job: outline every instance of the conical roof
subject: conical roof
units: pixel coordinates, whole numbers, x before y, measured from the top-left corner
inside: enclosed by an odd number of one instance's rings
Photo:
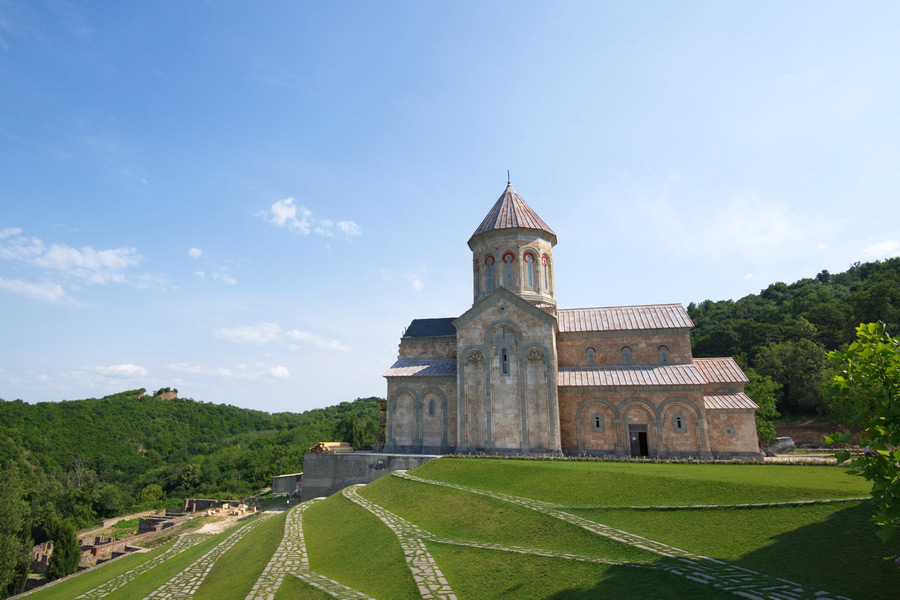
[[[552,244],[556,244],[556,234],[521,197],[509,182],[504,192],[497,201],[471,237],[469,243],[476,237],[481,234],[496,230],[514,228],[522,228],[540,230],[550,235]]]

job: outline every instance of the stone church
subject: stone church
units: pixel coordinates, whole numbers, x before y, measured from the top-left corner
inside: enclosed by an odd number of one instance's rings
[[[459,317],[414,319],[400,339],[398,359],[387,372],[387,422],[385,451],[407,453],[555,454],[672,457],[759,457],[754,411],[759,407],[743,392],[747,378],[732,358],[693,358],[690,340],[691,319],[681,304],[564,309],[557,307],[552,250],[558,239],[554,232],[509,184],[468,241],[472,256],[474,304]]]

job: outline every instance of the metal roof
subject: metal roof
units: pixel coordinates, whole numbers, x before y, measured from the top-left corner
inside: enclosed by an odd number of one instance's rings
[[[748,409],[755,410],[759,408],[745,393],[733,393],[729,394],[712,394],[704,396],[704,405],[707,410],[725,410]]]
[[[620,367],[559,368],[558,385],[562,387],[624,387],[631,386],[702,385],[708,382],[694,365],[660,365],[654,366]]]
[[[648,329],[693,328],[693,323],[681,304],[649,305],[571,309],[560,309],[557,313],[560,333],[575,332],[617,331]]]
[[[489,231],[512,228],[523,228],[539,230],[552,235],[552,243],[556,244],[556,234],[549,227],[523,199],[509,183],[504,192],[500,197],[471,237],[470,242],[475,237]]]
[[[444,336],[455,336],[457,332],[453,324],[455,317],[447,318],[414,319],[406,330],[403,337],[421,337]]]
[[[395,362],[384,375],[384,377],[398,377],[429,376],[433,377],[448,376],[455,376],[457,372],[456,363],[456,359],[402,359]]]
[[[695,358],[694,363],[700,370],[705,378],[711,383],[747,383],[749,380],[732,357],[725,358]]]

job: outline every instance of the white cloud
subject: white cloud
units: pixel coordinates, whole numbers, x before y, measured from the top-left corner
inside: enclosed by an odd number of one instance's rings
[[[203,256],[203,252],[201,249],[193,247],[195,248],[189,248],[188,255],[192,258],[197,259]]]
[[[19,235],[23,232],[21,228],[6,228],[1,230],[0,231],[0,240],[10,237]]]
[[[195,271],[193,275],[197,278],[201,280],[205,280],[205,273],[202,271]]]
[[[227,285],[234,285],[238,282],[235,278],[225,273],[219,272],[211,274],[212,278],[216,281],[220,281]]]
[[[289,370],[283,366],[268,367],[263,365],[258,365],[253,368],[239,364],[234,369],[201,365],[192,365],[185,363],[173,363],[165,367],[171,372],[183,375],[216,379],[254,381],[268,379],[283,380],[291,378]]]
[[[283,227],[306,236],[311,233],[327,237],[333,237],[335,227],[348,237],[362,235],[362,228],[353,221],[343,220],[336,223],[331,219],[313,217],[313,213],[305,206],[296,204],[294,198],[290,197],[273,203],[269,209],[256,214],[264,219],[264,220],[279,227]]]
[[[89,246],[84,246],[79,249],[60,244],[52,244],[48,249],[39,238],[29,238],[7,236],[1,239],[11,238],[0,246],[0,258],[23,263],[43,269],[57,271],[69,277],[85,280],[89,283],[104,284],[110,282],[125,282],[124,271],[140,263],[142,259],[135,249],[126,247],[104,250],[97,250]]]
[[[290,372],[286,367],[282,366],[277,366],[269,369],[269,373],[273,378],[280,379],[290,379]]]
[[[414,290],[419,291],[423,290],[425,286],[424,282],[419,278],[419,277],[415,276],[411,278],[411,286]]]
[[[11,280],[0,277],[0,288],[10,292],[18,294],[34,299],[50,302],[59,302],[67,299],[66,292],[60,285],[52,283],[37,283],[25,282],[18,280]]]
[[[230,328],[222,328],[214,331],[214,336],[237,343],[255,345],[263,345],[274,342],[287,345],[292,350],[297,349],[295,342],[302,342],[318,349],[343,352],[351,351],[351,348],[337,341],[324,338],[317,334],[298,330],[285,331],[278,325],[274,323],[263,322],[255,325]]]
[[[872,244],[865,248],[864,252],[867,256],[878,259],[883,258],[890,258],[900,254],[900,240],[887,240]]]
[[[99,366],[88,369],[96,372],[102,375],[119,378],[126,378],[145,377],[149,374],[148,370],[140,366],[129,363],[109,366]]]
[[[349,236],[358,236],[362,235],[362,229],[359,225],[352,221],[339,221],[336,226],[345,234]]]

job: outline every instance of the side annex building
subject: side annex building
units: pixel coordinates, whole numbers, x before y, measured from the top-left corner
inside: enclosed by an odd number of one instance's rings
[[[509,184],[468,241],[473,257],[474,305],[458,317],[414,319],[400,339],[398,359],[387,371],[387,419],[384,451],[394,453],[548,454],[720,458],[755,458],[760,456],[754,414],[758,406],[743,392],[747,378],[732,358],[693,358],[690,340],[692,321],[681,304],[569,309],[557,308],[552,251],[558,237]]]

